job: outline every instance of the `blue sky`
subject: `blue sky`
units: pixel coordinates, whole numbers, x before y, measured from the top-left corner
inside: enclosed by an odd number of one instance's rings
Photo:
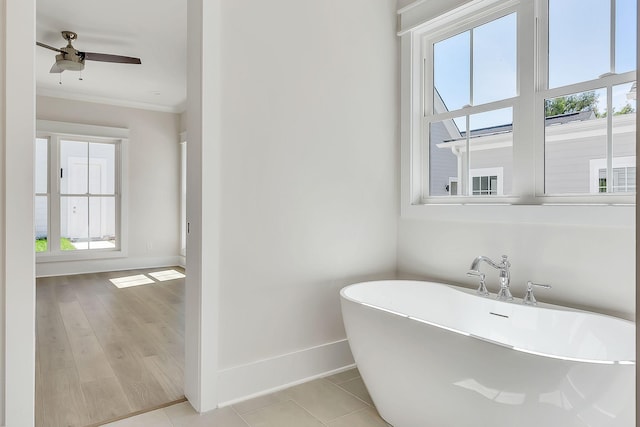
[[[549,0],[550,19],[549,26],[550,47],[549,52],[549,86],[553,88],[592,79],[610,71],[610,4],[608,0]],[[516,95],[516,15],[512,14],[473,29],[473,63],[474,75],[473,100],[475,105],[510,97]],[[457,109],[470,103],[470,45],[471,33],[467,31],[437,43],[434,47],[434,75],[435,85],[449,110]],[[616,27],[615,72],[620,73],[634,70],[636,66],[636,32],[635,28],[636,0],[616,0]],[[511,122],[511,109],[471,118],[471,129]],[[617,111],[628,102],[626,95],[631,84],[614,89],[614,107]],[[606,111],[606,96],[600,96],[600,112]],[[456,120],[460,128],[464,120]]]

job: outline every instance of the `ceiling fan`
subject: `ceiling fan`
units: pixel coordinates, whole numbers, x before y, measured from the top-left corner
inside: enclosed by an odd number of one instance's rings
[[[77,40],[77,33],[69,31],[61,31],[62,36],[67,42],[67,47],[57,48],[36,41],[36,45],[55,51],[60,53],[56,57],[56,61],[51,68],[50,73],[61,73],[66,70],[75,71],[83,71],[85,64],[85,60],[130,64],[142,64],[139,58],[116,55],[90,52],[82,52],[75,49],[72,45],[72,41]]]

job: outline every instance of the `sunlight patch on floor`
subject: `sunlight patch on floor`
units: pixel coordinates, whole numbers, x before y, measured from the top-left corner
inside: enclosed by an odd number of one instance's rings
[[[128,276],[117,278],[109,279],[116,287],[120,288],[124,288],[154,283],[155,282],[143,274],[139,275]]]
[[[185,275],[175,270],[171,269],[169,270],[160,271],[156,272],[153,272],[147,273],[155,279],[159,281],[164,281],[178,279],[183,278],[186,276]]]

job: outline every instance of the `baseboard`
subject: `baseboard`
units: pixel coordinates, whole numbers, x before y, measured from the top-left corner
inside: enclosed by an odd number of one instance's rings
[[[46,277],[104,272],[151,268],[160,268],[180,265],[181,256],[166,256],[162,257],[134,257],[103,259],[69,261],[36,263],[36,277]]]
[[[345,370],[354,366],[354,360],[347,340],[345,339],[291,353],[219,371],[218,379],[219,401],[218,407],[227,406],[245,400],[273,392],[327,375]]]

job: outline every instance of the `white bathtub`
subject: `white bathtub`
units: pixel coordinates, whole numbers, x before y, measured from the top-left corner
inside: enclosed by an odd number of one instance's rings
[[[345,287],[341,292],[342,312],[349,342],[361,375],[381,416],[394,427],[605,427],[633,427],[635,423],[635,323],[611,317],[544,304],[534,307],[482,297],[467,289],[429,282],[409,281],[379,281],[360,283]]]

